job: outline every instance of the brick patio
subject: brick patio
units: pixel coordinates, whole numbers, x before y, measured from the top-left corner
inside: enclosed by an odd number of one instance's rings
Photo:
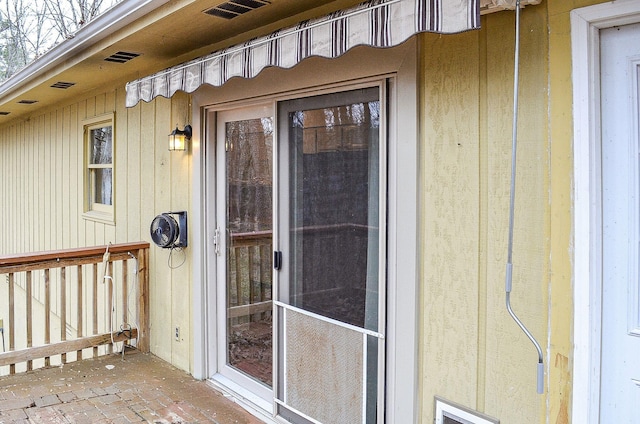
[[[262,423],[205,382],[195,380],[188,374],[175,368],[153,355],[127,351],[124,360],[119,354],[67,364],[63,366],[37,370],[11,376],[0,377],[0,424],[11,423],[122,423],[139,422],[162,423],[210,423],[229,424],[233,423],[256,424]]]

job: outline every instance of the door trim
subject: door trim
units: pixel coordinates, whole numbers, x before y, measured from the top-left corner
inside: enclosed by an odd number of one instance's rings
[[[610,2],[573,10],[571,16],[573,107],[574,202],[573,211],[574,233],[573,246],[574,329],[572,421],[589,424],[598,424],[600,415],[600,370],[601,348],[602,292],[602,249],[601,210],[600,125],[599,46],[601,29],[640,22],[640,0],[630,0],[623,2]]]

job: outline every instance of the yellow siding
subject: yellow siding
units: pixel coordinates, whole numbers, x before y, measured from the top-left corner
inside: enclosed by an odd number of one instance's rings
[[[0,129],[0,139],[5,153],[0,158],[0,188],[3,197],[0,231],[8,236],[0,238],[0,254],[7,254],[119,243],[142,240],[150,241],[149,224],[156,214],[172,210],[188,210],[191,205],[191,157],[189,152],[170,153],[167,149],[167,136],[174,126],[189,123],[190,97],[180,92],[170,100],[162,99],[130,109],[124,107],[125,89],[119,88],[79,100],[54,110],[43,111],[24,121],[15,121]],[[185,370],[190,368],[190,351],[191,257],[179,268],[170,270],[168,266],[168,251],[151,246],[151,349],[160,357]],[[84,161],[83,120],[111,112],[115,112],[115,176],[114,186],[115,226],[83,218],[83,165]],[[181,341],[174,341],[173,329],[177,325],[181,329]],[[174,266],[184,259],[183,253],[174,252]]]
[[[573,171],[570,10],[603,2],[599,0],[548,0],[537,6],[524,8],[522,15],[520,110],[514,254],[513,307],[541,343],[545,354],[545,395],[535,393],[535,350],[506,312],[504,301],[504,279],[506,258],[511,137],[514,22],[514,12],[501,12],[483,17],[482,31],[450,36],[424,35],[421,39],[422,63],[421,93],[422,153],[422,302],[421,379],[422,423],[433,422],[433,395],[439,395],[510,423],[571,423],[572,351],[572,175]]]
[[[507,254],[513,88],[514,13],[502,12],[483,18],[481,31],[448,36],[425,35],[420,43],[423,47],[421,117],[423,143],[421,164],[422,174],[422,261],[423,337],[421,341],[422,379],[422,423],[433,421],[433,397],[437,395],[495,417],[506,423],[534,423],[544,421],[545,397],[536,395],[536,350],[508,315],[505,306],[505,269]],[[549,146],[547,134],[547,53],[546,10],[542,7],[527,7],[522,14],[522,49],[517,191],[513,263],[514,267],[512,302],[514,309],[542,344],[546,348],[549,277]]]

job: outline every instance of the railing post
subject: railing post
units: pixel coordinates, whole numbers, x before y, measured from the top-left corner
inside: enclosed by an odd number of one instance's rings
[[[148,268],[149,264],[149,248],[145,249],[140,249],[138,252],[139,267],[138,290],[138,305],[139,321],[138,344],[138,348],[141,352],[148,353],[150,350],[149,327],[149,272]]]

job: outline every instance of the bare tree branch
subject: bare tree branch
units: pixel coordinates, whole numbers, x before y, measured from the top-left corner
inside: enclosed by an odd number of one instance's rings
[[[8,78],[20,69],[58,43],[73,36],[79,28],[97,16],[104,10],[120,0],[106,0],[44,0],[40,2],[33,2],[29,0],[0,0],[0,81]]]

